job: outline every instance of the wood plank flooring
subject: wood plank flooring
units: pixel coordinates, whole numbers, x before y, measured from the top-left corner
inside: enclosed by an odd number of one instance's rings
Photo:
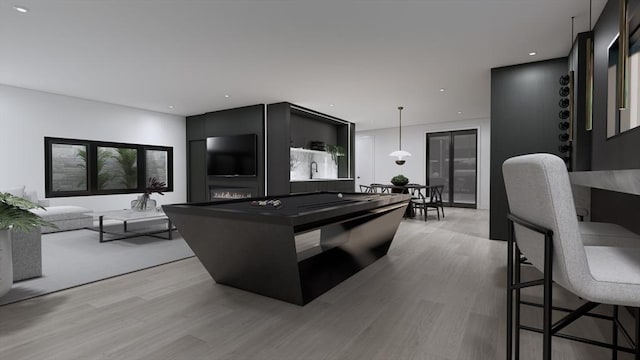
[[[418,218],[404,220],[388,255],[309,304],[302,307],[216,284],[195,258],[185,260],[7,306],[0,307],[0,360],[74,359],[150,359],[278,359],[414,359],[437,360],[470,359],[505,359],[505,286],[506,242],[488,240],[488,211],[448,208],[445,219],[439,222],[432,216],[426,223]],[[590,346],[554,338],[554,359],[607,359],[609,352]],[[540,335],[522,332],[522,359],[540,359]],[[608,337],[609,324],[599,325],[597,320],[582,320],[572,331],[602,338]],[[537,310],[523,309],[523,320],[534,325],[542,314]],[[557,297],[568,303],[578,303],[570,294],[557,290]],[[525,276],[535,277],[534,269],[525,269]],[[539,297],[539,292],[526,293],[529,298]]]

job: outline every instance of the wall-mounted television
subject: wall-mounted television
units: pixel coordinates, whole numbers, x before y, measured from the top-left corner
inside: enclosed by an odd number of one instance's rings
[[[207,139],[207,173],[212,176],[231,177],[248,177],[257,175],[257,134],[245,134],[243,135],[209,137]]]

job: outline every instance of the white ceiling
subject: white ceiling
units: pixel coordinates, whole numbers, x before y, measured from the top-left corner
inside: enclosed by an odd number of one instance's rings
[[[490,68],[567,56],[570,48],[571,17],[575,15],[575,32],[588,31],[589,0],[282,0],[207,0],[0,0],[0,83],[185,116],[246,105],[287,101],[357,123],[359,130],[397,126],[398,105],[404,106],[403,124],[418,124],[490,117]],[[606,0],[593,0],[593,23],[601,12]],[[30,9],[26,15],[15,11],[14,4]],[[537,51],[537,56],[528,56],[529,51]]]

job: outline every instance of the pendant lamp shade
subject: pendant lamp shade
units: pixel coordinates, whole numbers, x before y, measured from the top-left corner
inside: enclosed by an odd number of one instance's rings
[[[399,113],[399,149],[389,154],[389,156],[397,158],[395,161],[397,165],[402,165],[406,162],[404,158],[412,156],[411,155],[408,151],[402,150],[401,139],[402,138],[401,131],[401,113],[403,109],[402,105],[398,107]]]

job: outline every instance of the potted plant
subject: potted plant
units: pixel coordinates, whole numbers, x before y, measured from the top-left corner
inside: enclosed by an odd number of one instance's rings
[[[327,152],[331,155],[332,159],[336,164],[337,166],[338,162],[338,158],[345,155],[343,146],[336,145],[326,144],[326,152]]]
[[[396,186],[403,186],[408,184],[409,183],[409,179],[403,175],[402,174],[394,176],[391,180],[391,183]]]
[[[29,209],[44,208],[23,198],[15,196],[9,193],[0,193],[0,296],[2,296],[10,290],[13,282],[13,269],[11,239],[11,231],[21,231],[28,232],[42,225],[55,227],[55,225],[44,220],[37,215],[29,211]]]
[[[148,185],[146,188],[144,193],[131,203],[131,209],[139,211],[145,211],[148,209],[152,210],[156,208],[156,201],[150,198],[151,193],[157,193],[164,196],[163,192],[167,189],[165,182],[159,181],[156,177],[151,177],[148,181]]]

